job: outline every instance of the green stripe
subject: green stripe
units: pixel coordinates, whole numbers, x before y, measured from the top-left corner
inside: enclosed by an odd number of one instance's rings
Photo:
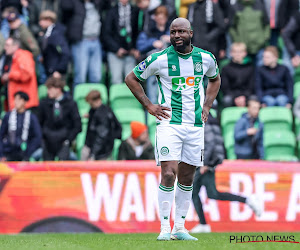
[[[175,80],[172,78],[172,90],[171,100],[172,116],[170,122],[170,124],[181,124],[182,120],[182,96],[181,91],[177,91],[178,87],[178,83],[180,83],[180,79]],[[174,76],[180,76],[180,70],[178,54],[176,53],[174,49],[170,49],[169,53],[167,53],[168,61],[168,72],[170,77]]]
[[[200,85],[201,79],[203,83],[203,64],[201,52],[197,50],[195,54],[194,52],[192,56],[194,68],[194,75],[201,76],[201,78],[195,78],[194,101],[195,99],[195,121],[194,126],[201,127],[202,127],[202,121],[201,116],[202,112],[202,108],[200,104],[200,93],[199,88],[200,88],[204,87]]]
[[[164,104],[165,103],[165,99],[164,94],[162,87],[162,84],[160,80],[160,77],[157,75],[156,77],[158,82],[159,88],[162,96],[161,103],[159,104]]]
[[[166,187],[160,184],[159,186],[159,190],[160,189],[163,191],[168,192],[172,192],[174,190],[174,186],[172,187]]]
[[[185,186],[181,184],[178,182],[177,181],[177,185],[181,190],[186,191],[192,191],[193,189],[193,185],[189,186]]]
[[[160,161],[159,160],[159,156],[157,144],[157,128],[156,126],[155,140],[156,147],[157,155],[157,159],[159,163]]]

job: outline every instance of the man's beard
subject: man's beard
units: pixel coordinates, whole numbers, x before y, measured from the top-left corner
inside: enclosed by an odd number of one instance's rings
[[[183,41],[182,45],[176,45],[176,44],[175,40],[171,40],[171,44],[174,46],[175,50],[179,52],[184,53],[184,52],[187,46],[188,47],[191,43],[191,36],[189,39],[183,40]]]

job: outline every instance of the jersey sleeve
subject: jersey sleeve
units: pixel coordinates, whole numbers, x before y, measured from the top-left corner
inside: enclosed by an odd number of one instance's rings
[[[144,81],[150,76],[158,74],[159,68],[159,63],[156,56],[149,55],[144,61],[143,61],[138,64],[133,70],[133,72],[138,79],[142,81]]]
[[[219,69],[215,58],[211,53],[210,55],[210,65],[208,71],[207,70],[206,75],[209,79],[213,79],[216,78],[219,73]]]

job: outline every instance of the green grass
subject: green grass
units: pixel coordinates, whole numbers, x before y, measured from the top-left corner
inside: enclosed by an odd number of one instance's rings
[[[300,244],[284,243],[274,243],[270,242],[266,243],[251,243],[237,244],[229,243],[229,239],[230,235],[237,235],[241,236],[252,235],[262,235],[265,237],[268,235],[294,235],[297,242],[300,242],[300,233],[212,233],[208,234],[192,234],[200,240],[196,242],[180,241],[157,242],[156,240],[157,234],[30,234],[8,235],[0,235],[0,250],[37,250],[41,249],[46,250],[82,250],[103,249],[107,250],[114,249],[123,250],[127,249],[133,250],[138,249],[157,250],[172,250],[181,249],[186,250],[190,249],[195,250],[199,249],[204,250],[209,249],[225,250],[238,249],[268,249],[273,250],[282,249],[300,249]]]

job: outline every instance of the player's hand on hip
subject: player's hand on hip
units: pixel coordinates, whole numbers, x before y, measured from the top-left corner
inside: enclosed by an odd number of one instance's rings
[[[208,119],[209,111],[210,110],[208,110],[204,107],[202,111],[201,118],[204,123],[206,123]]]
[[[171,109],[167,107],[164,107],[160,105],[156,104],[152,104],[148,106],[147,109],[150,114],[154,116],[160,120],[162,120],[162,118],[168,119],[169,117],[170,119],[170,115],[164,111],[171,111]]]

